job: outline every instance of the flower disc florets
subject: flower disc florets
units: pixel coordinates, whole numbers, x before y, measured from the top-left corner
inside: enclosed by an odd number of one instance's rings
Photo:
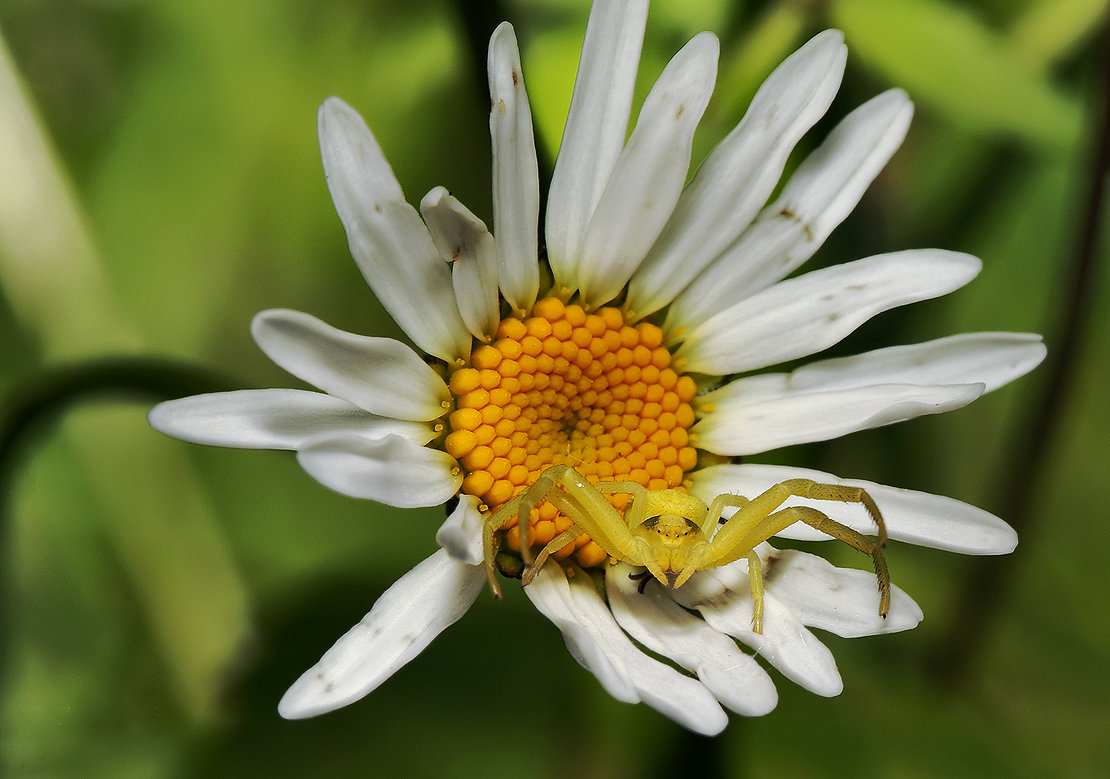
[[[534,482],[551,465],[569,464],[590,480],[632,480],[652,489],[681,487],[685,473],[696,465],[697,457],[688,432],[696,417],[691,403],[697,390],[694,380],[675,371],[660,328],[646,321],[631,325],[617,307],[606,307],[589,314],[581,306],[550,297],[537,302],[528,317],[502,319],[493,342],[474,349],[469,364],[454,371],[449,383],[457,409],[451,413],[444,449],[460,462],[466,474],[461,492],[480,498],[486,510],[494,510]],[[530,541],[543,545],[572,524],[548,502],[531,511]],[[585,534],[559,554],[564,557],[574,554],[583,566],[600,565],[607,555]],[[519,531],[514,525],[506,534],[508,545],[519,550]]]

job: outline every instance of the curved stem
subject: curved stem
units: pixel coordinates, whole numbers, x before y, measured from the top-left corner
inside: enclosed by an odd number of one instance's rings
[[[1077,240],[1067,270],[1058,310],[1063,312],[1042,374],[1044,382],[1033,407],[1032,423],[1018,431],[1022,439],[1009,448],[1011,458],[999,482],[1001,491],[993,504],[997,513],[1027,538],[1033,532],[1037,494],[1044,477],[1049,452],[1053,450],[1061,414],[1073,385],[1078,360],[1085,345],[1092,318],[1097,266],[1110,163],[1110,28],[1104,28],[1097,72],[1101,82],[1093,104],[1098,115],[1094,117],[1096,129]],[[962,585],[955,612],[928,662],[931,670],[951,687],[964,681],[982,650],[984,640],[1018,571],[1016,554],[990,560],[978,560]]]
[[[12,496],[21,453],[33,443],[36,435],[44,433],[70,410],[90,400],[112,398],[153,401],[234,388],[233,384],[212,373],[188,364],[157,357],[108,357],[44,370],[11,391],[5,399],[0,416],[0,615],[11,615],[11,584],[7,567],[11,559],[7,500]],[[0,684],[10,656],[10,625],[0,625]]]

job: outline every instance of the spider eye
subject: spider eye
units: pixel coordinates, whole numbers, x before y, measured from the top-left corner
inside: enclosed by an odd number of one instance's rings
[[[657,515],[648,517],[644,520],[643,525],[648,528],[654,527],[657,524],[661,517],[661,515]]]

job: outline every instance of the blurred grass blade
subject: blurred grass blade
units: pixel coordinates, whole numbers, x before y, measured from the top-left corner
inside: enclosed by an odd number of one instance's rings
[[[81,413],[63,428],[62,438],[76,452],[84,474],[55,489],[68,500],[86,484],[94,485],[80,499],[100,509],[108,536],[171,676],[178,701],[192,721],[208,720],[216,713],[219,685],[229,662],[249,632],[245,587],[224,539],[180,450],[167,447],[144,425],[141,412],[128,408],[129,419],[110,408]],[[18,80],[11,57],[0,38],[0,284],[16,315],[49,360],[136,350],[142,346],[138,332],[129,325],[116,301],[67,179]],[[66,571],[33,571],[44,578],[68,576]],[[35,532],[35,522],[18,522],[16,526]],[[63,511],[64,503],[55,501],[52,510]],[[110,680],[105,680],[106,695],[111,697]]]
[[[955,124],[978,132],[1016,136],[1025,142],[1060,147],[1075,139],[1081,122],[1080,104],[1052,86],[1046,72],[1024,56],[1023,52],[965,8],[933,0],[837,0],[832,5],[832,20],[844,30],[850,50],[889,82],[905,88],[918,104],[942,114]]]
[[[1009,36],[1012,45],[1030,60],[1042,65],[1049,65],[1065,57],[1086,38],[1095,33],[1110,9],[1110,0],[1038,0],[1029,5],[1011,26]]]
[[[134,349],[139,339],[116,315],[89,233],[68,181],[60,174],[54,153],[44,139],[42,128],[24,95],[7,47],[0,37],[0,282],[19,321],[37,336],[47,359],[71,357],[97,349]]]
[[[808,4],[793,2],[773,3],[755,20],[751,28],[745,30],[740,40],[723,49],[717,88],[709,110],[730,128],[741,118],[762,82],[782,61],[805,42],[808,18]]]

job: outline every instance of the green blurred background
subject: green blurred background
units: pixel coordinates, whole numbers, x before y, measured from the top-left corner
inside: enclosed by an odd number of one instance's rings
[[[920,601],[927,619],[911,633],[850,641],[828,636],[846,682],[841,697],[819,699],[775,675],[781,698],[777,711],[759,720],[734,719],[718,740],[693,738],[646,707],[615,703],[568,655],[556,630],[512,587],[502,603],[482,596],[468,615],[366,700],[313,721],[286,723],[274,711],[283,690],[368,609],[384,588],[432,551],[442,509],[399,511],[334,495],[303,474],[288,453],[229,451],[192,446],[156,435],[144,423],[154,396],[83,395],[58,415],[44,414],[5,451],[0,692],[0,773],[7,775],[269,775],[648,776],[694,771],[706,775],[1091,775],[1110,770],[1109,532],[1105,522],[1108,319],[1093,317],[1046,439],[1030,438],[1052,364],[962,411],[760,457],[956,497],[997,512],[1015,503],[1030,521],[1011,565],[893,544],[888,553],[894,580]],[[440,183],[490,221],[484,42],[501,12],[516,25],[541,145],[553,159],[571,89],[588,6],[586,0],[518,0],[498,9],[474,2],[375,0],[2,0],[0,9],[0,382],[8,424],[19,405],[67,387],[64,368],[96,357],[159,356],[189,362],[228,387],[293,386],[250,342],[249,319],[264,307],[300,308],[352,332],[398,335],[357,274],[322,178],[315,129],[315,109],[328,94],[340,95],[366,116],[412,203]],[[845,30],[850,59],[842,92],[791,164],[851,108],[891,85],[907,88],[918,107],[909,139],[857,209],[807,268],[919,245],[965,250],[985,259],[981,277],[948,298],[883,315],[833,350],[838,354],[972,330],[1044,331],[1053,355],[1066,313],[1079,305],[1066,282],[1088,204],[1103,68],[1096,55],[1106,36],[1107,0],[863,0],[791,1],[655,0],[638,87],[642,95],[673,52],[693,33],[708,28],[722,37],[721,76],[694,149],[697,161],[736,123],[763,76],[810,35],[831,24]],[[1108,305],[1106,281],[1085,287],[1096,312]],[[1029,479],[1017,465],[1035,442],[1040,461]],[[197,391],[170,372],[165,396]],[[89,374],[115,381],[118,367]]]

